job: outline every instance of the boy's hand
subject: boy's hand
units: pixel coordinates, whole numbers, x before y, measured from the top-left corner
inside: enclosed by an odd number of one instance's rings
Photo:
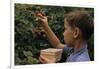
[[[50,63],[56,63],[56,62],[45,57],[41,55],[40,55],[39,59],[41,63],[45,64]]]
[[[48,26],[48,19],[46,15],[45,17],[45,14],[41,12],[37,12],[35,15],[36,16],[38,21],[39,21],[39,24],[40,22],[42,26]]]

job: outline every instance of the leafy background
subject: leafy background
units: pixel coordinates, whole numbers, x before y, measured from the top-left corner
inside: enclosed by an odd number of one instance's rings
[[[64,43],[63,39],[63,35],[62,34],[64,30],[63,23],[64,25],[64,14],[74,10],[84,10],[88,11],[91,15],[93,18],[94,16],[94,9],[92,8],[76,7],[72,7],[56,6],[39,5],[27,4],[20,4],[16,3],[14,6],[15,12],[15,17],[14,15],[15,21],[14,19],[15,25],[14,23],[15,29],[14,27],[15,44],[14,49],[15,47],[15,65],[19,65],[36,64],[41,64],[38,59],[40,54],[40,50],[43,49],[51,48],[52,47],[47,38],[42,27],[40,25],[36,20],[36,18],[33,14],[38,11],[43,11],[47,15],[49,16],[48,21],[49,19],[49,25],[57,36],[61,41],[63,43]],[[94,35],[92,35],[88,42],[89,46],[88,46],[90,58],[92,62],[94,59]],[[65,59],[66,55],[64,54],[63,53],[61,61],[59,61],[60,63],[65,61],[66,57]]]

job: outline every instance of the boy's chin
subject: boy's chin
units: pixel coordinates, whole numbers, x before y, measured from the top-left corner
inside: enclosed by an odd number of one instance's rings
[[[64,43],[68,46],[66,47],[73,47],[67,42]]]

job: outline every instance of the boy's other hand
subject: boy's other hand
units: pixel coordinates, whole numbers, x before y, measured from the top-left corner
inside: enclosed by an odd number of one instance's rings
[[[45,64],[52,63],[56,63],[56,62],[45,57],[41,55],[40,55],[39,59],[41,63]]]

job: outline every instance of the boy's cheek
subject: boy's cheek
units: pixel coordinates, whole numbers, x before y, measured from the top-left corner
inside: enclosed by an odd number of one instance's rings
[[[65,37],[64,38],[64,43],[67,43],[67,41]]]

